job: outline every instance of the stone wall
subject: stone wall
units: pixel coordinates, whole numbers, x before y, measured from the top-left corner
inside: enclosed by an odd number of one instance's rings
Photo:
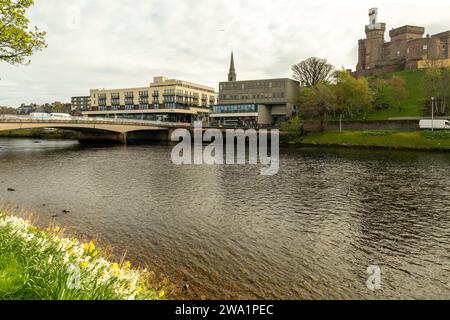
[[[419,120],[379,120],[375,121],[342,121],[342,129],[348,131],[375,130],[395,130],[402,131],[419,130]],[[319,121],[304,121],[304,127],[305,131],[310,132],[316,132],[321,130]],[[325,130],[338,131],[340,127],[339,121],[329,121],[325,123]]]

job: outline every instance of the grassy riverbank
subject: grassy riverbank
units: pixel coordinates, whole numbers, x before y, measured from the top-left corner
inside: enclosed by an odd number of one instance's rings
[[[405,132],[387,131],[355,131],[335,132],[329,131],[320,133],[309,133],[306,137],[291,139],[289,143],[293,144],[323,146],[338,146],[357,147],[378,148],[401,149],[424,150],[450,150],[450,132],[444,131],[437,131],[433,132],[429,131],[409,131]]]
[[[17,129],[19,130],[7,131],[0,131],[0,137],[9,138],[22,138],[43,139],[78,139],[78,133],[69,131],[57,130],[35,129]]]
[[[82,244],[76,239],[65,237],[60,228],[55,227],[39,230],[28,221],[0,212],[0,300],[132,300],[137,299],[142,300],[163,298],[164,293],[148,288],[146,280],[147,271],[132,269],[130,262],[112,263],[102,257],[102,253],[93,242]]]

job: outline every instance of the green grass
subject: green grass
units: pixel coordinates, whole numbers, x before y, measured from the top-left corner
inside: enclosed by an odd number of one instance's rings
[[[112,263],[102,257],[102,252],[97,249],[93,242],[83,244],[75,239],[65,238],[58,227],[50,228],[40,231],[28,222],[22,219],[5,215],[0,212],[0,300],[104,300],[155,299],[162,298],[164,293],[149,288],[147,284],[147,271],[132,269],[130,262]]]
[[[303,139],[301,143],[311,145],[345,146],[376,147],[399,149],[444,150],[450,150],[450,132],[437,131],[433,133],[430,131],[407,131],[403,132],[387,131],[355,131],[335,132],[330,131],[321,133],[310,133]]]
[[[405,99],[401,100],[402,110],[397,107],[391,107],[385,110],[379,111],[374,111],[368,115],[367,120],[386,120],[390,118],[403,117],[418,117],[422,116],[423,102],[427,99],[424,87],[424,78],[425,72],[422,70],[413,70],[409,71],[404,71],[385,75],[386,79],[394,75],[400,77],[405,81],[405,85],[408,95]]]
[[[11,299],[18,295],[24,297],[28,296],[24,289],[26,285],[27,279],[27,275],[25,272],[25,267],[23,263],[18,258],[14,256],[9,253],[5,253],[1,252],[0,255],[0,298],[4,300],[5,299]]]

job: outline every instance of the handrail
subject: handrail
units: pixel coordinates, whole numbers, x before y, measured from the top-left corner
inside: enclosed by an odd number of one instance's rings
[[[165,122],[161,121],[141,120],[119,119],[96,118],[74,117],[70,119],[38,119],[29,117],[11,116],[0,116],[0,123],[36,123],[75,124],[100,124],[123,125],[153,126],[164,127],[189,127],[192,125],[189,123],[185,123]]]

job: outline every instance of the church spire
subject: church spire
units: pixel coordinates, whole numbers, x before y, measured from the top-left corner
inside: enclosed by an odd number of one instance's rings
[[[232,51],[231,55],[230,70],[229,69],[228,80],[230,82],[235,82],[237,79],[236,70],[235,72],[234,58],[234,54]]]

